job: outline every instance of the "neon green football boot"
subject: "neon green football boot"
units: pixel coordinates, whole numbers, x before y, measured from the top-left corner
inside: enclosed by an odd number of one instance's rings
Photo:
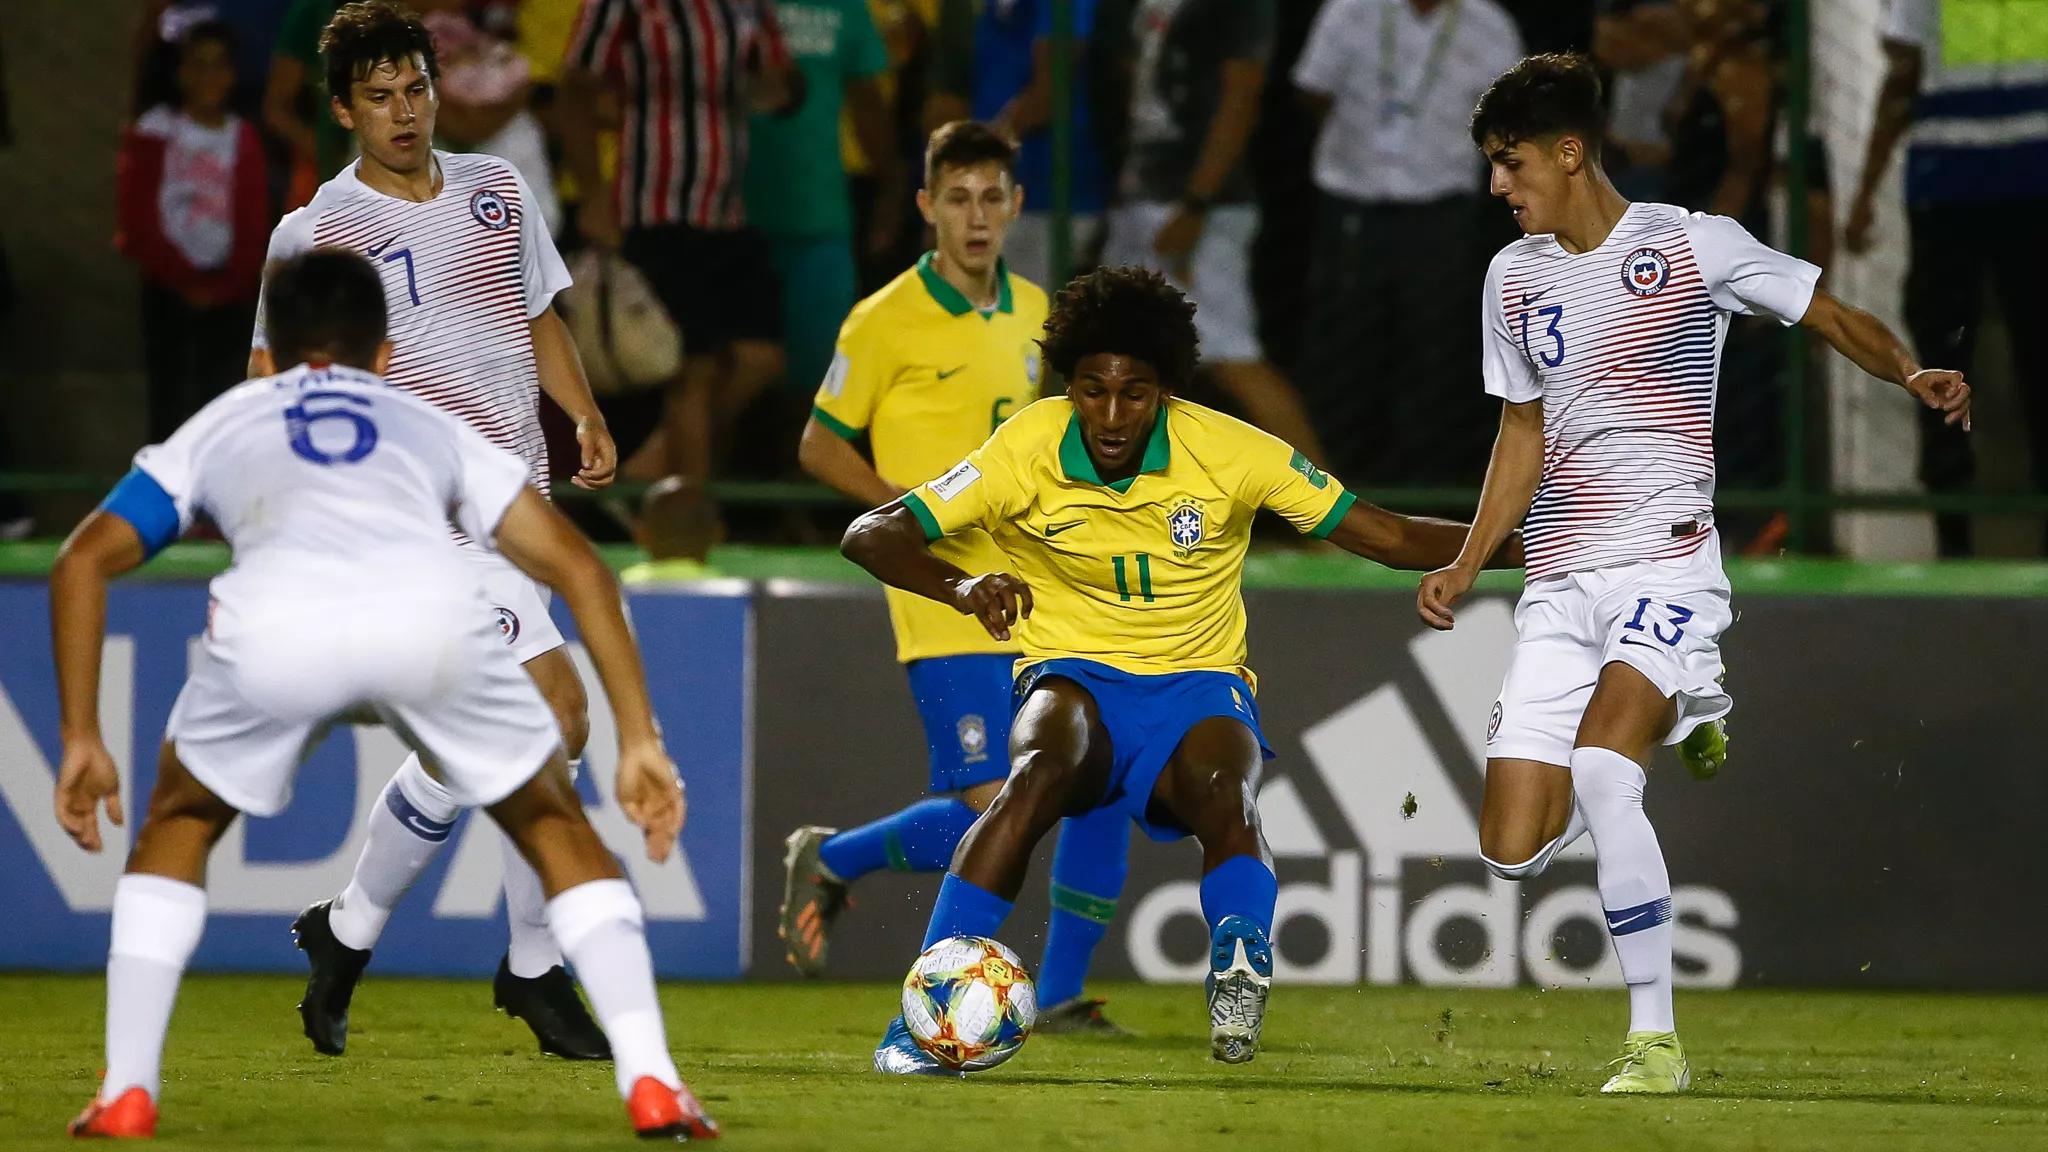
[[[1689,1063],[1674,1032],[1641,1032],[1631,1032],[1625,1037],[1623,1054],[1608,1065],[1619,1069],[1601,1088],[1603,1094],[1674,1094],[1685,1091],[1690,1085]]]
[[[1679,759],[1696,779],[1707,780],[1716,776],[1727,760],[1727,736],[1724,718],[1698,725],[1683,741],[1678,748]]]

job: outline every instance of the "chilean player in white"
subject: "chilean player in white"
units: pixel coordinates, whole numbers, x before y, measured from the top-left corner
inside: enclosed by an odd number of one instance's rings
[[[570,280],[519,173],[497,157],[434,152],[437,71],[430,34],[414,15],[390,3],[345,5],[325,29],[321,43],[336,120],[354,134],[362,157],[320,188],[311,203],[282,220],[269,243],[271,260],[328,244],[362,252],[380,272],[385,286],[394,351],[388,381],[461,418],[488,439],[526,461],[530,483],[544,496],[549,490],[548,458],[537,412],[543,389],[576,421],[583,468],[573,482],[590,489],[610,483],[616,454],[552,299]],[[312,970],[300,1010],[306,1034],[323,1054],[344,1051],[351,994],[393,909],[448,838],[458,811],[457,800],[412,757],[401,767],[367,821],[365,844],[350,884],[338,896],[308,908],[293,930]],[[580,1003],[544,920],[543,903],[535,876],[507,841],[503,856],[510,943],[493,988],[496,1005],[529,1023],[544,1053],[599,1060],[608,1056],[604,1037]],[[486,548],[468,548],[485,581],[488,615],[556,713],[573,766],[588,735],[586,694],[547,608],[548,593]],[[272,371],[259,315],[250,375]]]
[[[68,539],[51,572],[51,599],[64,750],[55,799],[59,822],[88,852],[101,850],[97,806],[122,822],[117,770],[99,732],[97,704],[108,583],[175,539],[200,514],[212,519],[233,548],[233,567],[212,582],[206,635],[168,722],[152,795],[113,902],[108,977],[106,1074],[95,1100],[72,1125],[74,1135],[130,1137],[154,1134],[162,1046],[181,975],[204,931],[206,857],[237,815],[273,816],[288,804],[299,762],[332,723],[389,723],[460,803],[484,807],[538,874],[555,939],[577,967],[616,1053],[616,1083],[640,1135],[715,1136],[668,1054],[638,899],[592,828],[571,782],[556,719],[478,605],[485,591],[480,571],[446,532],[452,518],[476,547],[492,548],[563,595],[585,638],[617,718],[620,741],[616,794],[657,862],[672,852],[685,815],[681,782],[664,748],[614,579],[587,541],[527,483],[527,465],[444,413],[377,377],[392,359],[378,274],[357,254],[327,248],[275,265],[268,282],[270,345],[289,370],[245,383],[213,401],[162,444],[142,449],[130,473]]]
[[[1490,164],[1492,193],[1506,200],[1526,235],[1493,258],[1483,301],[1485,387],[1506,404],[1476,517],[1458,561],[1422,580],[1417,605],[1424,622],[1445,630],[1482,564],[1519,523],[1524,527],[1527,579],[1516,617],[1519,641],[1490,725],[1480,851],[1492,872],[1511,881],[1535,875],[1584,831],[1594,836],[1598,886],[1630,999],[1631,1025],[1605,1092],[1668,1093],[1686,1089],[1690,1071],[1673,1022],[1670,883],[1657,839],[1643,809],[1644,770],[1657,744],[1675,745],[1695,775],[1711,775],[1726,757],[1722,719],[1730,709],[1717,639],[1732,619],[1713,518],[1712,424],[1720,350],[1730,313],[1763,315],[1808,328],[1858,365],[1968,427],[1971,392],[1958,372],[1922,368],[1885,324],[1818,289],[1819,268],[1761,245],[1732,219],[1624,200],[1601,169],[1601,84],[1583,56],[1529,57],[1497,80],[1475,108],[1471,134]]]

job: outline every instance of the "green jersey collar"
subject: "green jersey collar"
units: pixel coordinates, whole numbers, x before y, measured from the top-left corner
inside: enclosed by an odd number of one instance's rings
[[[1110,488],[1120,493],[1126,493],[1136,479],[1135,475],[1105,485],[1086,447],[1077,411],[1071,417],[1060,447],[1060,463],[1067,478]],[[1170,445],[1166,425],[1170,405],[1162,401],[1140,463],[1140,474],[1165,471],[1170,461]]]
[[[955,317],[978,311],[965,295],[944,279],[935,266],[936,252],[927,252],[917,262],[916,269],[922,283],[933,299]],[[1014,300],[1006,263],[998,257],[996,272],[997,290],[996,311],[1007,314],[1014,312]]]

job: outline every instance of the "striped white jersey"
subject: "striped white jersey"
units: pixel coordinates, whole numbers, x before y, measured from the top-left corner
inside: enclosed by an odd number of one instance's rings
[[[358,178],[353,163],[320,188],[310,203],[284,217],[271,237],[267,259],[277,260],[317,247],[336,246],[360,252],[378,268],[385,286],[393,354],[385,379],[454,415],[526,464],[530,483],[544,494],[549,491],[547,453],[539,418],[539,380],[530,324],[571,281],[531,194],[517,170],[497,156],[435,152],[444,177],[441,193],[426,203],[400,199],[371,189]],[[261,301],[253,345],[265,345]]]
[[[1601,246],[1580,254],[1567,253],[1550,234],[1527,236],[1503,248],[1490,265],[1484,297],[1486,391],[1512,403],[1543,401],[1545,450],[1541,482],[1523,527],[1530,579],[1627,563],[1682,558],[1704,545],[1712,520],[1715,473],[1712,432],[1721,349],[1730,313],[1770,316],[1789,326],[1805,315],[1820,269],[1763,245],[1733,220],[1660,204],[1632,204]]]

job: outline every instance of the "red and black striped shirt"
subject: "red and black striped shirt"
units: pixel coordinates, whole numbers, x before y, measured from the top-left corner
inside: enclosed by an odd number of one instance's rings
[[[566,53],[568,64],[620,83],[624,99],[618,176],[613,187],[621,225],[628,228],[677,223],[716,231],[745,225],[742,186],[747,147],[745,86],[750,59],[769,68],[786,67],[789,58],[770,0],[584,0]]]

